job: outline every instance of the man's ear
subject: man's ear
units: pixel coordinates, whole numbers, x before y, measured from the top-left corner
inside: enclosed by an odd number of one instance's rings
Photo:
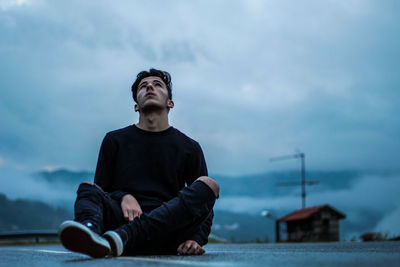
[[[174,101],[172,100],[168,100],[167,105],[168,108],[170,109],[174,107]]]
[[[139,107],[138,104],[135,104],[134,107],[135,112],[138,112],[139,111]]]

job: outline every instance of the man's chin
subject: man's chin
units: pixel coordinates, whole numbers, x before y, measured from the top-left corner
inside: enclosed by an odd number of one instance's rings
[[[140,107],[139,111],[146,113],[156,111],[160,111],[168,108],[164,105],[160,105],[159,103],[146,103],[146,104],[141,107]]]

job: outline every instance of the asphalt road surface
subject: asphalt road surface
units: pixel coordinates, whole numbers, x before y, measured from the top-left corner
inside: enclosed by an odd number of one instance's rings
[[[114,267],[121,266],[207,266],[211,267],[216,266],[324,266],[400,266],[400,242],[373,242],[369,243],[347,242],[340,242],[336,243],[315,243],[293,244],[212,244],[205,246],[206,254],[199,256],[151,256],[125,257],[98,259],[93,259],[87,256],[67,251],[60,245],[1,246],[0,247],[0,266],[82,266],[110,266]]]

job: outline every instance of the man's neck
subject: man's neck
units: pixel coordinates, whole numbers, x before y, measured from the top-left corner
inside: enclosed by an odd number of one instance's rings
[[[153,132],[157,132],[165,130],[169,128],[170,127],[168,119],[168,112],[162,111],[161,112],[157,111],[153,111],[149,112],[145,112],[147,113],[141,112],[139,114],[139,122],[135,125],[140,129]]]

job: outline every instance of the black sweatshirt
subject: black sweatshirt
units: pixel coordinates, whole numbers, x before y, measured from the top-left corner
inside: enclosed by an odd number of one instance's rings
[[[149,132],[132,125],[127,127],[107,133],[101,145],[94,182],[105,191],[110,193],[113,198],[120,201],[125,194],[131,194],[136,198],[144,212],[148,212],[175,197],[185,184],[189,185],[200,176],[208,176],[207,167],[201,147],[198,143],[176,129],[172,127],[160,132]],[[201,245],[206,244],[211,228],[212,216],[200,226],[200,231],[191,238]]]

